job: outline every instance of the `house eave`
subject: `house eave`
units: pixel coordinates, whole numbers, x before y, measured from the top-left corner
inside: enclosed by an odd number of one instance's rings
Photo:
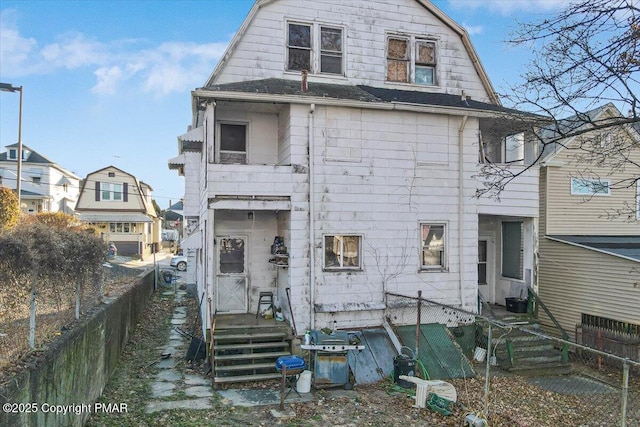
[[[481,110],[470,108],[461,108],[398,102],[374,102],[332,98],[321,97],[317,96],[306,96],[279,94],[253,93],[230,91],[212,91],[205,89],[192,90],[192,97],[197,98],[206,98],[218,100],[294,104],[307,105],[319,105],[349,107],[366,109],[407,111],[462,116],[469,116],[483,118],[504,117],[504,112]]]

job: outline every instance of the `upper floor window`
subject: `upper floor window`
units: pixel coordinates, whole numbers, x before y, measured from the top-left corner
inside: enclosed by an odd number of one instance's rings
[[[593,179],[577,178],[571,178],[571,195],[589,196],[596,195],[601,196],[610,195],[611,191],[610,186],[610,181],[608,180]]]
[[[247,124],[237,124],[221,123],[219,127],[219,163],[226,164],[247,164]]]
[[[434,269],[441,270],[446,268],[446,253],[445,228],[444,224],[421,224],[421,269]]]
[[[436,70],[437,60],[436,42],[432,40],[417,39],[412,36],[397,36],[393,35],[388,37],[387,42],[387,81],[396,82],[414,83],[424,85],[437,85],[437,74]]]
[[[324,268],[328,270],[345,269],[361,269],[361,236],[355,235],[326,235],[324,239]]]
[[[41,177],[39,176],[33,176],[32,179],[32,183],[36,184],[40,184],[41,182]]]
[[[123,184],[109,183],[101,183],[101,201],[122,201],[123,188]]]
[[[524,161],[525,153],[525,146],[524,133],[518,133],[511,135],[507,136],[504,141],[504,157],[505,163],[511,163],[520,162]]]
[[[316,24],[294,23],[289,23],[287,41],[287,71],[299,71],[306,70],[311,73],[343,74],[343,29]]]

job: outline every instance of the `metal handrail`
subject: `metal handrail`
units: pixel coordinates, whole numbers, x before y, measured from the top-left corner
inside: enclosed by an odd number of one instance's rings
[[[532,297],[539,307],[541,307],[546,314],[560,332],[563,339],[569,340],[569,334],[568,334],[549,310],[535,291],[528,287],[528,294],[531,301]]]
[[[530,288],[528,288],[529,303],[532,304],[534,300],[538,306],[541,307],[546,314],[560,332],[563,340],[569,341],[569,336],[568,334],[553,315],[542,301],[535,291]],[[562,362],[567,363],[569,359],[568,354],[568,345],[565,343],[563,343],[562,348]]]

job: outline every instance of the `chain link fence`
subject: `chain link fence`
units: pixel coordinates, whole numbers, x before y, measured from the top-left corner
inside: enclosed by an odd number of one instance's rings
[[[619,356],[567,339],[558,338],[560,332],[543,329],[533,316],[517,308],[518,313],[485,304],[465,310],[415,296],[387,294],[387,318],[404,345],[412,350],[421,369],[415,369],[424,379],[441,379],[453,384],[458,392],[458,411],[454,414],[469,421],[468,425],[481,426],[480,419],[492,426],[558,426],[562,425],[583,426],[640,426],[640,367],[638,338],[634,348]],[[589,342],[584,334],[578,338],[584,343]]]
[[[106,264],[101,272],[90,276],[81,276],[74,282],[74,278],[53,276],[41,277],[35,272],[16,274],[11,270],[6,270],[0,276],[0,371],[30,352],[41,348],[68,328],[77,320],[102,302],[103,297],[117,294],[132,285],[138,282],[137,277],[141,271]]]

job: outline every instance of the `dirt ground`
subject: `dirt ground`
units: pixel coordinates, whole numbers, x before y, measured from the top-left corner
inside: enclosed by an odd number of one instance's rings
[[[462,426],[464,418],[472,410],[481,412],[484,407],[484,378],[450,381],[458,391],[458,402],[451,415],[446,416],[429,409],[414,408],[411,396],[394,388],[390,381],[366,386],[356,386],[353,393],[334,393],[330,390],[316,390],[314,401],[309,403],[287,403],[284,410],[292,416],[278,418],[271,413],[278,405],[248,408],[225,405],[220,397],[214,393],[212,410],[176,410],[145,414],[146,401],[150,400],[150,384],[158,368],[149,365],[157,358],[159,348],[166,344],[171,326],[169,322],[173,308],[172,297],[162,296],[159,291],[153,298],[124,352],[120,365],[104,391],[101,402],[125,402],[129,409],[127,413],[92,416],[87,426],[260,426],[275,425],[300,426]],[[577,401],[574,395],[565,396],[547,392],[528,383],[524,379],[511,377],[496,377],[492,379],[492,390],[508,389],[509,393],[492,394],[488,420],[490,426],[529,426],[533,427],[575,425],[617,425],[604,422],[588,423],[583,420],[600,420],[599,406]],[[206,367],[202,365],[193,366],[189,361],[179,361],[176,367],[184,372],[205,375]],[[237,388],[278,388],[277,382],[244,383]],[[197,302],[194,297],[189,303],[187,318],[196,323]],[[199,330],[195,324],[185,325],[185,329]],[[618,407],[603,408],[615,414]]]

